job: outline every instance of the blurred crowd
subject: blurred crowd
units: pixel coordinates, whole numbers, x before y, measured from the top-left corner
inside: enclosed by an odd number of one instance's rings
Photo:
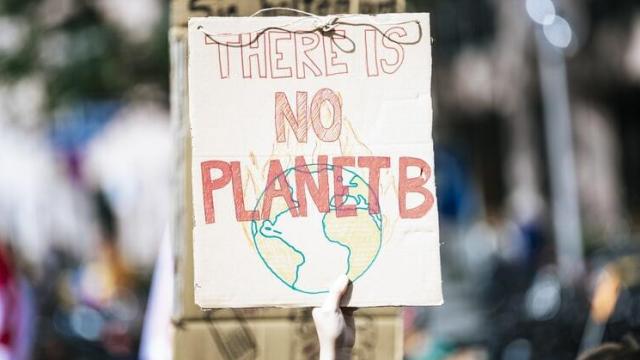
[[[447,357],[513,359],[635,358],[639,356],[640,312],[638,235],[640,196],[637,187],[640,164],[640,125],[636,100],[640,94],[640,4],[636,1],[468,1],[458,0],[412,2],[408,9],[432,11],[433,30],[436,170],[440,215],[445,306],[434,309],[411,309],[405,312],[405,353],[408,359],[443,359]],[[567,132],[562,127],[562,121],[567,119]]]
[[[407,0],[407,11],[427,11],[432,14],[434,129],[445,305],[438,308],[405,308],[405,358],[410,359],[484,358],[521,359],[635,358],[640,350],[640,269],[638,239],[640,225],[640,106],[640,2],[633,0]],[[138,359],[153,268],[171,213],[173,138],[169,117],[168,2],[159,0],[3,0],[0,4],[0,359]],[[554,177],[574,172],[577,230],[566,235],[557,205],[566,193],[559,192]],[[556,159],[568,156],[552,146],[554,118],[548,115],[564,103],[570,126],[571,169],[553,167]],[[569,266],[558,265],[566,248],[573,252]],[[550,79],[542,76],[552,67],[560,70]],[[579,248],[562,245],[577,237]],[[558,55],[549,62],[545,50]]]
[[[137,359],[151,275],[160,241],[167,227],[170,195],[171,139],[168,104],[168,3],[154,0],[119,1],[35,0],[7,0],[0,3],[0,169],[0,262],[0,359]]]

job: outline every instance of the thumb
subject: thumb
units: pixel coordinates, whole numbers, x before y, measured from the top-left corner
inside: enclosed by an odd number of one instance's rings
[[[348,287],[350,280],[345,274],[341,274],[335,281],[332,286],[326,299],[322,307],[326,310],[337,310],[340,305],[341,300]]]

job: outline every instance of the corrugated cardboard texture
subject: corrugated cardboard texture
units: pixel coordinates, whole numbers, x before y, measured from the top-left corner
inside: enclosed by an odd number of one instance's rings
[[[175,265],[174,319],[189,318],[197,318],[203,316],[200,308],[195,304],[193,288],[193,262],[192,233],[193,219],[192,206],[186,205],[191,203],[191,156],[191,148],[188,135],[188,121],[187,50],[186,29],[180,28],[171,28],[169,35],[171,58],[171,106],[172,126],[174,130],[174,140],[176,151],[174,179],[175,191],[173,195],[173,214],[171,227],[173,242]]]
[[[309,311],[305,311],[290,319],[248,319],[240,316],[232,320],[186,322],[178,325],[175,330],[175,359],[203,360],[216,359],[268,359],[289,360],[316,359],[318,355],[318,346],[316,333]],[[353,354],[355,359],[402,359],[402,322],[400,318],[392,316],[365,316],[361,314],[356,316],[356,343]]]
[[[370,14],[394,12],[403,12],[405,8],[405,0],[315,0],[311,1],[289,0],[174,0],[171,4],[171,26],[186,26],[188,18],[200,16],[249,16],[262,8],[275,7],[284,7],[295,8],[320,15],[350,13],[365,13]],[[280,15],[293,15],[290,13],[280,13]]]

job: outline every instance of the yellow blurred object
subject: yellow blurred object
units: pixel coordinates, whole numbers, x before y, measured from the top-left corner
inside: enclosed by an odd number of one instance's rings
[[[83,270],[80,285],[83,296],[98,304],[103,305],[107,304],[118,295],[120,290],[127,289],[131,286],[131,273],[127,267],[123,262],[117,248],[111,242],[104,242],[97,257],[97,259],[87,264]]]
[[[617,270],[612,265],[608,265],[599,276],[595,289],[591,309],[591,318],[597,323],[602,324],[606,322],[614,311],[620,290],[621,284],[621,280]]]

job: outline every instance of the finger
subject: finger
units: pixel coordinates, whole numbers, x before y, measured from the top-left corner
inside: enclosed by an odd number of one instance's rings
[[[346,325],[349,326],[353,327],[355,323],[355,321],[354,308],[342,308],[342,314]]]
[[[353,316],[354,312],[358,310],[358,308],[356,307],[344,307],[343,306],[342,311],[345,316]]]
[[[355,328],[355,317],[353,313],[347,315],[343,313],[343,317],[345,322],[345,325],[350,328]]]
[[[347,289],[349,283],[349,279],[346,275],[342,274],[336,280],[332,286],[326,299],[322,307],[326,310],[337,310],[340,304],[341,299]]]

